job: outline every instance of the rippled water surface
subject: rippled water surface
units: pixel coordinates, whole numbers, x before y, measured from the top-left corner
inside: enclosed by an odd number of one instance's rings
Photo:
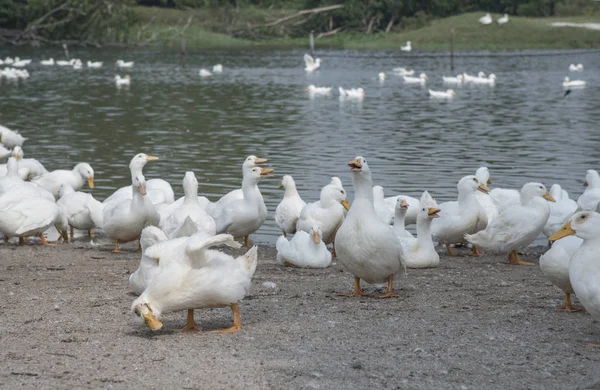
[[[333,174],[341,177],[352,199],[353,195],[347,162],[358,154],[368,157],[375,184],[383,185],[387,196],[403,192],[417,197],[427,188],[439,202],[456,198],[456,181],[482,165],[489,166],[494,186],[519,187],[527,181],[558,182],[575,198],[581,193],[586,168],[596,168],[600,153],[600,78],[598,53],[547,53],[543,55],[455,56],[455,72],[494,72],[498,77],[496,86],[466,86],[455,88],[458,95],[453,101],[430,100],[425,87],[403,84],[401,78],[393,75],[392,68],[401,66],[428,73],[428,88],[443,90],[442,75],[450,75],[448,57],[373,51],[326,51],[317,53],[323,60],[322,70],[308,75],[303,71],[302,51],[253,51],[188,53],[184,69],[176,53],[153,51],[115,51],[70,48],[72,57],[105,61],[103,69],[76,69],[39,66],[40,58],[61,57],[62,51],[46,49],[42,52],[0,50],[0,58],[16,55],[35,59],[29,70],[32,76],[23,83],[0,83],[0,123],[25,134],[29,139],[24,146],[26,156],[40,159],[48,169],[69,168],[81,161],[88,161],[96,171],[94,196],[102,200],[118,187],[130,184],[128,162],[135,153],[144,152],[161,157],[145,167],[146,179],[160,177],[169,181],[178,196],[182,194],[181,181],[185,172],[192,169],[199,178],[200,192],[213,200],[241,184],[241,163],[250,153],[269,159],[276,175],[259,184],[271,216],[253,238],[257,241],[274,244],[278,232],[272,216],[283,192],[277,189],[281,175],[292,174],[304,199],[313,202]],[[309,99],[304,89],[310,84],[325,86],[363,87],[367,93],[363,102],[340,101],[336,90],[331,97]],[[587,80],[588,86],[563,98],[562,79],[566,76]],[[215,63],[223,63],[224,73],[203,79],[198,76],[199,67],[212,68]],[[131,74],[132,87],[117,89],[113,80],[115,74]],[[133,69],[118,72],[113,63],[118,58],[136,61]],[[582,62],[586,71],[568,73],[568,64]],[[381,84],[376,77],[383,70],[389,77]]]

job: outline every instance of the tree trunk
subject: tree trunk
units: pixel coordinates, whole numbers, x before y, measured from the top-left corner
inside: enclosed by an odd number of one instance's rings
[[[394,24],[395,21],[393,17],[392,17],[389,22],[385,30],[385,33],[389,33]]]
[[[370,34],[372,31],[373,25],[376,19],[376,17],[374,16],[370,19],[366,32],[366,34]]]

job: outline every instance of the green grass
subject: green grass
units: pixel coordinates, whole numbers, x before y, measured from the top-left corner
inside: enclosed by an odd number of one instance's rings
[[[511,17],[508,24],[500,26],[495,23],[485,26],[477,22],[484,13],[470,13],[432,21],[428,26],[416,30],[366,35],[352,32],[342,33],[315,41],[316,46],[322,48],[373,49],[396,49],[407,40],[412,40],[414,51],[449,51],[451,31],[454,28],[454,47],[456,51],[508,51],[532,49],[573,49],[600,48],[600,31],[566,27],[557,28],[550,26],[552,22],[600,23],[600,16],[582,16],[576,17],[542,18]],[[187,49],[282,48],[306,48],[309,44],[307,38],[281,38],[265,36],[260,37],[232,38],[230,33],[242,31],[248,23],[255,25],[271,21],[296,12],[292,10],[245,8],[238,12],[206,9],[192,10],[187,11],[144,7],[134,7],[139,23],[126,39],[131,43],[155,45],[166,47],[179,48],[181,40],[185,39]],[[182,32],[182,28],[192,15],[192,23]],[[495,21],[501,15],[493,15]]]

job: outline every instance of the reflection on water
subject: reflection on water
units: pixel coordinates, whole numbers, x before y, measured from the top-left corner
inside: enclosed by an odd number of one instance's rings
[[[47,49],[43,52],[0,52],[0,59],[10,54],[34,58],[30,79],[21,83],[0,83],[0,122],[29,136],[24,148],[26,155],[40,159],[48,169],[68,168],[81,161],[89,161],[96,171],[95,196],[102,200],[118,187],[131,184],[127,166],[134,153],[144,152],[161,157],[146,166],[146,178],[162,177],[171,183],[177,195],[182,195],[181,180],[186,170],[193,170],[199,178],[200,192],[214,200],[241,184],[241,164],[248,154],[268,158],[277,175],[262,181],[260,186],[271,215],[283,193],[277,189],[282,175],[292,174],[305,201],[316,201],[321,187],[334,175],[340,176],[352,197],[350,176],[346,162],[357,155],[368,156],[375,183],[383,185],[387,196],[401,192],[418,197],[425,188],[440,202],[456,198],[456,181],[483,164],[489,166],[494,186],[517,187],[532,179],[550,185],[557,181],[575,197],[581,193],[585,169],[595,168],[599,157],[600,90],[594,86],[600,85],[600,57],[595,53],[576,53],[539,56],[476,56],[455,58],[456,73],[494,72],[498,78],[496,87],[474,86],[453,87],[459,95],[452,101],[429,100],[427,88],[443,90],[441,75],[450,75],[448,57],[409,55],[387,52],[320,51],[324,63],[317,73],[305,75],[301,51],[189,53],[186,68],[180,68],[177,54],[152,51],[81,50],[73,54],[83,59],[106,61],[102,69],[77,69],[39,66],[41,57],[60,57],[60,52]],[[589,86],[564,98],[561,83],[571,63],[584,63],[586,71],[569,74],[573,78],[583,78]],[[390,70],[400,66],[428,74],[428,86],[406,85]],[[338,100],[337,86],[348,88],[363,86],[367,94],[363,102]],[[257,241],[273,244],[279,234],[271,217],[253,238]],[[308,84],[334,87],[331,96],[309,99],[305,89]],[[224,73],[200,79],[198,69],[222,62]],[[115,88],[114,74],[131,74],[131,87]],[[135,60],[134,68],[119,71],[114,67],[115,59]],[[378,72],[385,71],[388,79],[379,83]]]

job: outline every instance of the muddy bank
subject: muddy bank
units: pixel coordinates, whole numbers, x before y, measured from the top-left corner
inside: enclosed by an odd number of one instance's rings
[[[241,304],[242,331],[231,336],[211,333],[183,334],[175,330],[185,325],[185,312],[164,315],[164,329],[156,333],[136,322],[128,310],[134,298],[127,286],[128,275],[138,267],[138,253],[112,254],[109,245],[93,247],[84,240],[70,245],[60,244],[55,248],[33,246],[0,245],[0,316],[0,360],[0,388],[130,388],[138,385],[147,388],[220,389],[333,389],[388,388],[413,389],[600,388],[600,349],[584,348],[584,343],[600,343],[600,325],[586,313],[558,313],[553,308],[562,302],[562,293],[544,279],[538,267],[511,266],[497,256],[470,257],[464,250],[459,258],[442,257],[439,269],[409,270],[409,276],[394,283],[400,299],[342,298],[335,293],[351,290],[352,278],[338,264],[324,270],[285,269],[276,265],[274,248],[262,247],[251,293]],[[232,318],[229,309],[196,310],[197,322],[204,331],[230,326]],[[541,248],[530,248],[522,258],[537,263]],[[275,282],[277,288],[265,287],[263,282]]]

